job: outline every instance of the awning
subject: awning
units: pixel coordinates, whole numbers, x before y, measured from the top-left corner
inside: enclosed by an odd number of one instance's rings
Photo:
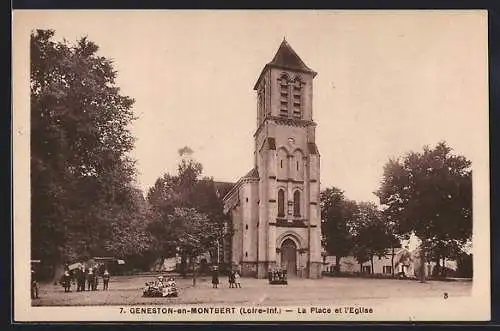
[[[72,264],[68,266],[68,268],[70,271],[73,270],[81,268],[84,266],[82,263],[78,262],[73,264]]]
[[[445,267],[454,271],[458,270],[457,269],[457,262],[452,260],[445,260]]]

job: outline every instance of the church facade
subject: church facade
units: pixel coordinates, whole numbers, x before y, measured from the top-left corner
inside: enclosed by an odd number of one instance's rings
[[[313,79],[317,74],[305,64],[284,39],[272,61],[265,65],[254,87],[257,95],[257,120],[254,138],[254,167],[239,180],[223,198],[225,212],[231,216],[232,224],[232,234],[229,258],[231,263],[240,266],[243,275],[266,279],[268,271],[278,268],[286,269],[289,277],[321,278],[322,259],[321,254],[320,190],[320,156],[315,141],[315,132],[316,126],[312,115]]]

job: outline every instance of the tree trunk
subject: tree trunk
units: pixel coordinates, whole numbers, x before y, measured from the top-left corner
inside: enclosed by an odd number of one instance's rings
[[[374,269],[373,254],[370,258],[371,266],[371,270],[370,274],[374,274]]]
[[[187,257],[185,253],[182,253],[181,258],[180,273],[183,278],[187,277],[186,276],[186,272],[187,266],[186,264],[188,262],[186,261]]]
[[[420,257],[420,281],[421,283],[425,283],[426,279],[425,272],[425,255],[422,249],[421,248]]]
[[[195,287],[196,286],[197,274],[196,262],[195,258],[192,257],[191,259],[193,266],[193,287]]]
[[[445,262],[446,257],[443,257],[442,260],[443,263],[442,264],[441,275],[442,277],[446,277],[446,273]]]
[[[394,263],[395,251],[394,247],[392,247],[391,260],[391,269],[392,277],[394,277],[395,272],[394,267],[395,269]]]
[[[336,260],[335,273],[339,273],[340,271],[340,263],[341,257],[336,255]]]

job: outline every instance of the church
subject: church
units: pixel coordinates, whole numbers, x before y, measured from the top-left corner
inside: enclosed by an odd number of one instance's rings
[[[289,277],[317,278],[321,277],[322,262],[321,251],[320,192],[320,156],[315,140],[316,125],[312,115],[313,80],[317,74],[302,61],[285,39],[283,41],[273,59],[263,67],[254,87],[257,96],[256,129],[254,136],[254,166],[223,196],[224,210],[231,217],[232,233],[229,258],[231,263],[239,266],[243,276],[266,278],[268,272],[280,268],[286,270]]]

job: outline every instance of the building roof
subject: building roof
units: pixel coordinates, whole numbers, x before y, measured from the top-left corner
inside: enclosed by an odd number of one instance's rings
[[[284,38],[277,52],[272,60],[269,64],[270,65],[294,70],[298,70],[312,73],[316,73],[306,65],[293,49]]]
[[[258,180],[259,178],[259,174],[257,168],[252,168],[249,172],[239,179],[237,183],[233,184],[221,197],[223,197],[224,202],[228,197],[230,197],[235,190],[240,186],[243,181],[243,180],[247,179]]]
[[[254,168],[251,170],[244,176],[241,178],[259,178],[259,174],[257,168]]]
[[[257,89],[258,84],[263,74],[268,67],[274,67],[309,73],[313,75],[313,78],[317,73],[306,65],[293,49],[284,38],[274,57],[263,69],[256,84],[255,83],[254,89]]]

